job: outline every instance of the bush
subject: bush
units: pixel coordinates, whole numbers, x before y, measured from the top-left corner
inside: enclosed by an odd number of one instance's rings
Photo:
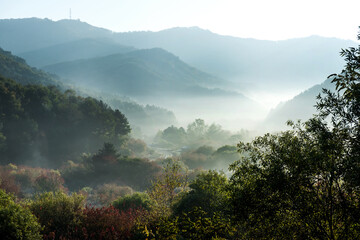
[[[132,208],[133,209],[141,209],[150,210],[151,206],[151,200],[148,194],[136,192],[137,193],[135,193],[131,195],[126,195],[113,202],[112,205],[121,212],[121,211],[125,211]]]
[[[57,239],[62,238],[70,238],[74,237],[71,235],[80,224],[80,220],[84,199],[83,195],[73,194],[69,196],[62,192],[47,192],[36,196],[34,201],[29,203],[29,207],[33,214],[38,218],[40,223],[45,227],[43,231],[44,236],[47,237],[53,236]]]
[[[58,171],[51,170],[44,173],[35,179],[34,187],[37,192],[44,192],[52,191],[54,192],[59,191],[63,191],[65,190],[64,186],[63,188],[64,180]]]
[[[0,190],[0,235],[2,239],[26,239],[30,240],[35,239],[41,239],[40,231],[41,227],[37,221],[35,216],[27,209],[15,203],[13,197],[7,194],[2,190]]]
[[[17,184],[16,180],[12,173],[12,170],[8,167],[9,165],[5,167],[0,167],[0,188],[4,190],[9,193],[15,194],[16,196],[20,196],[21,194],[20,188],[19,184]]]
[[[235,229],[232,227],[229,219],[225,218],[217,213],[213,213],[212,215],[208,217],[208,213],[204,211],[200,208],[195,207],[193,210],[187,213],[183,213],[181,217],[178,220],[178,225],[182,239],[200,239],[198,240],[207,239],[229,239],[234,235]]]
[[[115,184],[105,184],[100,186],[94,191],[94,195],[92,195],[89,199],[90,201],[100,205],[107,205],[111,203],[118,198],[133,193],[133,189],[131,187],[125,186],[119,186]]]
[[[116,239],[130,239],[133,235],[133,231],[136,224],[137,220],[142,214],[143,210],[137,210],[129,209],[126,211],[120,212],[112,206],[108,207],[96,208],[87,206],[83,212],[81,235],[81,239],[107,239],[111,240]]]

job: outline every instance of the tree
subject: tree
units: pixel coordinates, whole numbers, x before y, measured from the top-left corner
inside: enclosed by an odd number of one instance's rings
[[[37,221],[36,217],[28,209],[23,207],[16,203],[11,195],[6,194],[3,190],[0,189],[0,235],[2,239],[20,239],[29,240],[42,239],[40,234],[41,226]]]
[[[178,219],[178,225],[179,231],[178,235],[180,239],[192,239],[196,240],[209,239],[231,239],[234,234],[234,229],[231,225],[231,222],[226,218],[216,212],[209,214],[200,208],[196,207],[189,212],[182,214]]]
[[[138,208],[144,209],[149,211],[151,209],[151,205],[152,203],[150,198],[148,194],[146,193],[141,193],[137,192],[135,193],[130,195],[128,194],[116,200],[112,203],[113,206],[121,212],[121,211],[125,211],[131,209],[140,209]]]
[[[64,193],[60,192],[46,192],[48,193],[43,193],[35,197],[35,200],[29,203],[28,206],[31,211],[38,219],[40,223],[44,226],[43,233],[45,236],[50,237],[52,236],[56,239],[71,239],[75,229],[80,227],[81,217],[82,210],[84,202],[84,196],[75,193],[69,196]]]
[[[184,195],[175,206],[174,209],[175,214],[179,216],[184,212],[185,213],[192,211],[196,207],[200,208],[206,212],[210,215],[216,212],[226,216],[227,212],[226,211],[229,199],[228,190],[227,192],[228,183],[228,179],[224,174],[209,170],[209,171],[200,173],[196,178],[196,179],[191,182],[189,186],[191,190]]]
[[[155,216],[155,218],[166,217],[170,216],[172,212],[171,208],[180,192],[184,190],[187,185],[187,181],[186,174],[183,173],[179,162],[175,160],[170,160],[165,166],[161,175],[153,182],[149,192],[150,199],[153,200],[152,211]]]
[[[200,140],[200,139],[204,138],[207,131],[208,127],[203,119],[197,119],[192,123],[190,123],[187,127],[187,133],[190,139],[191,138],[196,139]]]
[[[241,142],[238,146],[243,158],[231,165],[230,169],[234,172],[230,180],[232,209],[235,220],[243,230],[245,238],[289,238],[346,239],[355,239],[360,237],[360,225],[358,220],[360,216],[360,210],[358,202],[360,195],[360,179],[358,175],[360,168],[360,146],[359,141],[360,131],[360,47],[341,51],[341,55],[345,57],[347,67],[339,74],[331,75],[336,86],[336,92],[323,90],[324,95],[319,95],[317,105],[318,115],[304,123],[289,123],[294,129],[275,135],[266,134],[247,144]]]

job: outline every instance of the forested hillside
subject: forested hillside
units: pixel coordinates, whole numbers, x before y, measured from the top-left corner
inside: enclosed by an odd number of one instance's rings
[[[55,85],[62,85],[58,78],[35,68],[31,67],[26,64],[25,60],[19,57],[12,55],[11,52],[4,50],[0,48],[0,72],[2,76],[13,79],[22,84],[32,84]]]
[[[92,97],[103,100],[103,101],[114,109],[118,109],[126,115],[131,125],[136,128],[135,132],[140,137],[143,133],[147,134],[152,133],[157,131],[157,128],[161,128],[176,123],[176,117],[172,111],[152,105],[142,105],[128,98],[128,97],[117,94],[100,91],[91,91],[89,92],[87,88],[83,89],[70,84],[63,83],[63,80],[56,75],[52,75],[48,73],[30,66],[21,58],[10,53],[12,52],[5,51],[0,48],[0,75],[10,78],[23,85],[33,84],[52,85],[57,86],[63,92],[68,89],[72,89],[77,92],[78,95],[85,97]]]
[[[131,131],[126,117],[119,110],[113,110],[102,102],[92,98],[83,98],[76,95],[74,91],[68,90],[63,93],[55,87],[50,87],[38,85],[29,85],[23,86],[12,80],[0,77],[1,117],[1,163],[6,164],[10,163],[36,165],[39,166],[59,166],[67,160],[75,158],[84,152],[93,152],[100,148],[104,142],[111,142],[115,144],[120,144],[124,137]]]

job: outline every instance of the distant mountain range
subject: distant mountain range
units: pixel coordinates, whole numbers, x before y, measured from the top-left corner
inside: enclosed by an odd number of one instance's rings
[[[85,59],[99,57],[119,53],[126,53],[137,49],[136,48],[120,45],[122,44],[117,43],[110,39],[102,39],[98,38],[94,39],[90,38],[87,38],[64,43],[58,44],[32,51],[26,52],[19,54],[19,56],[25,59],[30,66],[41,67],[47,65],[79,59]]]
[[[87,38],[109,38],[113,36],[112,32],[108,30],[92,26],[83,22],[75,20],[62,20],[54,22],[54,21],[47,19],[27,18],[25,19],[4,19],[0,20],[0,32],[5,34],[0,34],[0,46],[3,48],[11,51],[18,55],[19,53],[37,50],[55,45]]]
[[[252,90],[260,89],[275,90],[283,89],[284,90],[305,89],[322,82],[325,77],[334,72],[340,71],[345,64],[339,55],[340,49],[358,45],[354,42],[345,40],[315,36],[281,41],[270,41],[239,38],[219,35],[199,28],[174,28],[158,32],[138,32],[116,33],[114,37],[121,44],[133,46],[137,48],[144,48],[161,47],[180,57],[184,61],[204,71],[227,80],[231,80],[235,85],[237,89]]]
[[[110,94],[106,92],[96,91],[89,92],[89,91],[67,84],[63,84],[58,76],[49,74],[47,72],[28,66],[24,59],[14,55],[10,52],[0,48],[0,76],[12,79],[23,85],[53,85],[65,91],[70,88],[76,89],[78,95],[81,95],[85,97],[94,97],[103,101],[109,105],[114,109],[119,109],[127,117],[135,132],[134,134],[139,134],[141,133],[135,133],[140,130],[143,133],[151,133],[156,132],[158,128],[163,128],[176,123],[176,118],[173,112],[166,109],[151,105],[141,105],[132,100],[121,97],[117,94]],[[146,125],[146,129],[140,128]]]
[[[340,49],[358,45],[357,43],[345,40],[315,36],[281,41],[269,41],[222,36],[196,27],[188,28],[174,28],[157,32],[137,32],[117,33],[104,29],[95,27],[77,20],[68,20],[52,21],[48,19],[20,19],[0,20],[0,32],[7,33],[0,35],[0,46],[13,52],[22,57],[31,64],[58,75],[70,82],[103,91],[135,97],[145,103],[158,104],[186,115],[189,109],[193,109],[192,115],[207,111],[211,114],[224,118],[233,113],[236,117],[246,117],[264,113],[264,109],[244,95],[263,91],[278,95],[298,92],[300,94],[271,111],[266,120],[268,126],[283,125],[287,119],[306,119],[314,113],[315,96],[325,87],[329,86],[328,81],[319,85],[329,74],[339,72],[345,64],[339,55]],[[194,98],[202,98],[195,102]],[[172,102],[174,98],[181,99]],[[180,104],[182,109],[176,109]],[[39,71],[30,67],[34,71]]]
[[[321,82],[329,74],[340,71],[344,63],[338,54],[341,49],[358,45],[354,42],[339,39],[314,36],[310,37],[281,41],[270,41],[239,38],[219,35],[196,27],[188,28],[174,28],[157,32],[146,31],[140,32],[115,33],[106,29],[98,28],[77,20],[62,20],[54,22],[48,19],[40,19],[32,18],[28,19],[20,19],[0,20],[0,32],[8,33],[0,35],[0,46],[22,56],[31,63],[33,61],[42,66],[48,59],[48,64],[54,64],[54,56],[40,54],[46,48],[61,44],[70,44],[85,38],[90,39],[107,39],[122,45],[143,49],[154,48],[162,48],[172,53],[188,64],[223,79],[232,81],[231,86],[223,84],[223,87],[243,92],[261,89],[276,91],[301,91]],[[88,50],[95,53],[85,57],[105,56],[109,48],[94,47]],[[77,58],[74,53],[73,59],[69,57],[63,60],[69,61],[84,58],[81,54]],[[40,56],[44,57],[41,63],[33,60]],[[71,47],[75,52],[77,47]],[[61,53],[58,58],[62,58]]]
[[[234,92],[225,91],[220,89],[208,89],[209,86],[220,86],[223,80],[214,77],[198,70],[188,65],[172,54],[162,49],[157,48],[151,49],[133,51],[123,54],[115,54],[103,57],[61,63],[43,67],[43,69],[49,72],[54,73],[66,79],[71,79],[73,84],[91,87],[105,91],[114,92],[126,95],[139,97],[144,96],[159,96],[163,95],[182,96],[192,96],[241,95]]]

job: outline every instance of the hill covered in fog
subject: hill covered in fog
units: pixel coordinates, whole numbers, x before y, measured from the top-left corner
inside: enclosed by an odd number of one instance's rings
[[[331,82],[330,78],[322,83],[314,86],[299,94],[293,98],[285,102],[280,103],[277,107],[271,110],[268,115],[264,121],[264,125],[266,129],[276,130],[280,130],[285,128],[285,123],[289,120],[295,121],[300,120],[305,121],[310,118],[317,113],[315,106],[317,100],[316,97],[322,93],[322,89],[328,89],[334,91],[336,87]]]
[[[255,101],[260,102],[266,106],[271,105],[272,98],[281,99],[298,94],[322,82],[325,77],[334,72],[338,72],[343,66],[343,62],[338,53],[343,48],[356,45],[355,42],[338,39],[315,36],[281,41],[269,41],[223,36],[196,27],[188,28],[174,28],[156,32],[135,32],[115,33],[105,29],[95,27],[77,20],[52,21],[48,19],[20,19],[0,20],[0,30],[8,33],[0,36],[0,45],[20,55],[37,66],[48,65],[44,69],[58,74],[73,83],[135,97],[145,104],[155,104],[170,109],[183,117],[189,114],[195,114],[199,117],[206,118],[210,116],[220,120],[233,117],[233,124],[240,118],[258,119],[266,113]],[[279,110],[280,106],[268,116],[269,122],[281,122],[298,117],[289,110]],[[296,97],[289,102],[298,101],[296,108],[307,105],[304,98]],[[306,112],[306,117],[312,114],[313,110],[305,109],[298,112]],[[23,39],[27,40],[24,44]]]
[[[0,76],[14,80],[18,83],[24,85],[46,85],[44,86],[52,85],[64,92],[69,89],[76,90],[77,94],[83,97],[92,97],[101,100],[114,109],[117,109],[124,113],[135,131],[134,134],[140,134],[135,132],[143,131],[142,133],[154,132],[157,128],[161,128],[176,123],[176,117],[172,111],[152,105],[142,105],[126,97],[120,95],[102,91],[88,91],[88,89],[82,88],[66,83],[58,76],[35,68],[28,65],[25,60],[11,53],[0,48]]]
[[[202,87],[221,85],[222,80],[198,70],[188,65],[172,54],[164,50],[156,48],[157,49],[138,50],[123,54],[115,54],[104,57],[66,62],[43,67],[46,71],[54,73],[76,84],[89,86],[108,91],[115,92],[129,96],[145,96],[149,95],[153,96],[174,94],[183,96],[199,94],[220,94],[224,95],[229,94],[236,94],[218,90],[210,90]]]
[[[144,31],[136,32],[115,33],[105,29],[95,27],[77,20],[70,20],[52,21],[48,19],[22,19],[0,20],[0,31],[8,33],[0,36],[0,46],[19,54],[29,60],[42,51],[41,49],[84,39],[110,39],[116,43],[137,48],[162,48],[174,54],[187,63],[201,70],[226,80],[233,81],[230,86],[224,83],[224,87],[238,90],[242,92],[269,89],[276,92],[292,91],[292,92],[304,90],[316,84],[320,84],[325,76],[340,70],[344,64],[338,53],[341,49],[356,45],[355,42],[345,40],[315,36],[281,41],[270,41],[240,38],[220,35],[196,27],[188,28],[174,28],[157,32]],[[106,49],[98,48],[95,52],[100,56],[105,56]],[[50,55],[44,56],[44,60],[54,58]],[[27,52],[35,50],[39,52],[32,55]],[[26,39],[25,44],[22,39]]]
[[[62,62],[75,60],[80,59],[84,59],[104,56],[117,53],[124,53],[129,52],[135,50],[135,48],[122,45],[110,39],[96,38],[97,39],[89,38],[62,43],[39,49],[26,52],[20,54],[21,57],[25,58],[30,65],[37,67],[42,67],[46,65],[54,64]]]

